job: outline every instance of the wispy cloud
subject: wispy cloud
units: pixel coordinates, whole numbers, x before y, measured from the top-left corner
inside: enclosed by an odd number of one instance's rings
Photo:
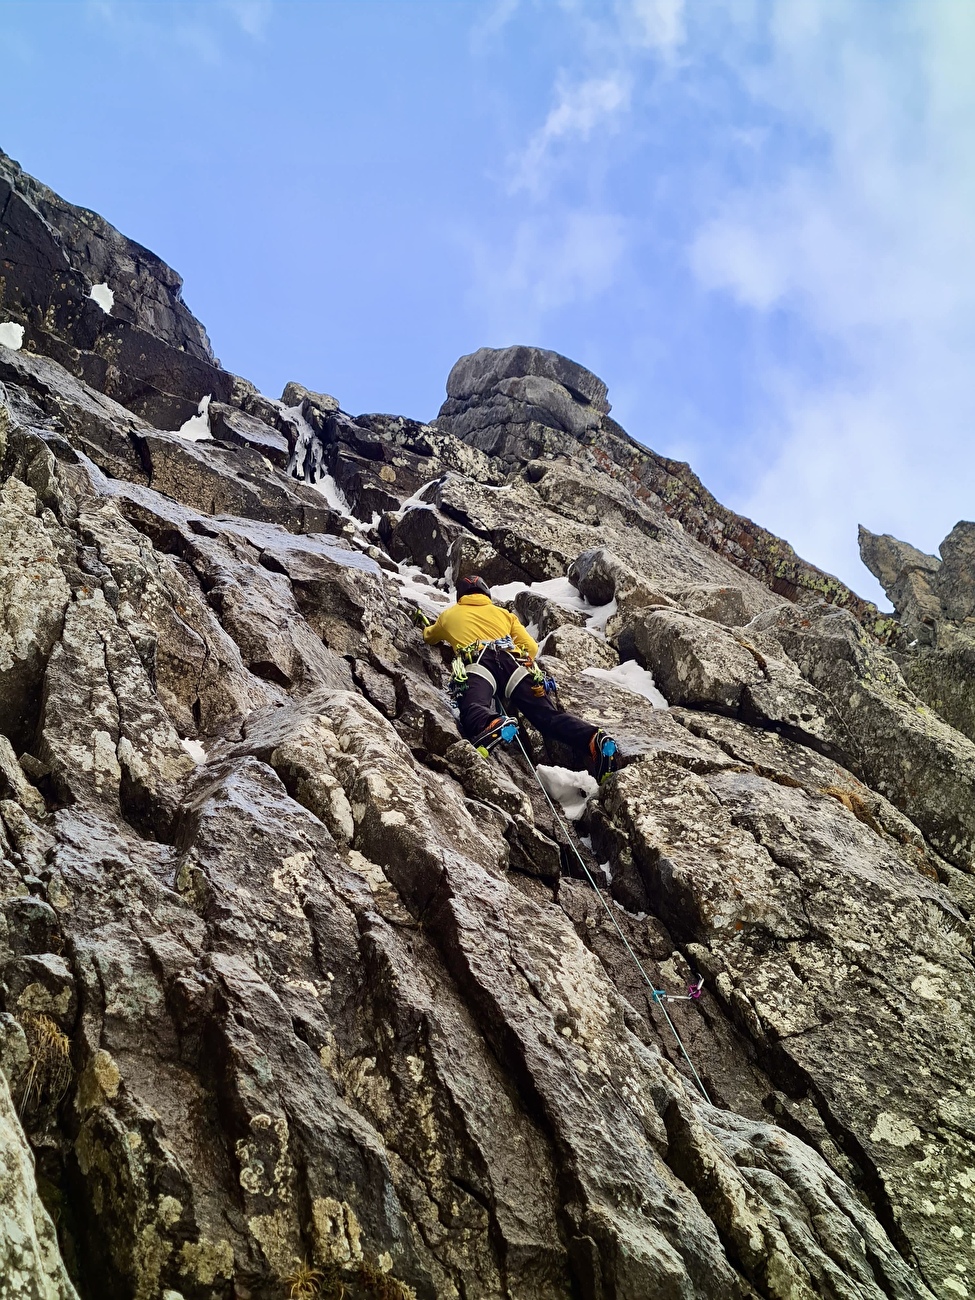
[[[142,56],[159,57],[173,51],[198,63],[210,66],[222,66],[228,59],[226,42],[229,33],[241,33],[254,40],[262,39],[273,14],[273,0],[219,0],[191,5],[172,3],[167,0],[151,4],[128,3],[123,0],[86,0],[85,11],[90,21],[101,26],[114,40],[139,49]]]
[[[651,61],[670,56],[683,39],[683,0],[618,0],[595,17],[587,0],[560,0],[547,17],[569,32],[576,57],[573,69],[562,68],[553,81],[550,105],[543,120],[511,157],[503,183],[507,198],[519,206],[505,233],[467,233],[466,242],[471,252],[472,279],[468,298],[474,312],[482,316],[494,337],[530,341],[544,330],[546,318],[558,310],[591,303],[617,280],[631,244],[630,221],[601,196],[594,178],[599,172],[598,158],[606,141],[625,126],[633,109],[634,86]],[[496,34],[526,11],[520,0],[498,0],[491,11],[489,30]],[[583,198],[568,191],[581,175],[591,178]]]
[[[778,2],[769,12],[767,62],[741,60],[734,69],[768,111],[806,132],[810,146],[776,177],[768,174],[724,197],[718,211],[700,227],[689,254],[698,281],[760,314],[789,313],[824,340],[842,361],[830,376],[768,369],[769,429],[777,451],[743,507],[829,566],[855,576],[855,523],[906,533],[909,540],[931,550],[959,516],[975,511],[975,444],[971,438],[975,407],[970,361],[975,336],[975,231],[970,216],[975,198],[975,83],[969,74],[975,55],[975,9],[946,0],[921,0],[882,7]]]
[[[557,145],[590,140],[596,128],[609,129],[628,106],[630,98],[630,75],[622,69],[573,84],[563,80],[557,89],[557,100],[540,129],[533,136],[518,160],[512,183],[512,190],[527,190],[537,195],[542,193],[547,186],[552,153]]]
[[[684,0],[617,0],[616,11],[624,38],[633,41],[646,48],[670,54],[676,51],[684,37]]]
[[[626,223],[619,215],[571,210],[555,216],[536,215],[522,219],[510,240],[500,245],[481,240],[467,241],[473,272],[472,294],[494,340],[508,342],[532,342],[542,329],[546,315],[569,304],[579,307],[592,302],[614,282],[627,250]]]
[[[521,0],[491,0],[484,11],[477,16],[471,28],[471,42],[474,49],[482,51],[503,32],[520,8]]]
[[[684,0],[616,0],[611,9],[596,18],[584,0],[560,0],[558,22],[569,25],[589,69],[585,77],[561,72],[553,88],[553,104],[545,119],[512,163],[512,188],[538,196],[546,193],[559,164],[570,170],[576,162],[573,149],[621,129],[631,111],[635,79],[647,74],[647,59],[670,60],[684,40]],[[516,12],[517,0],[501,0],[505,22]]]
[[[223,0],[223,6],[244,33],[252,38],[259,39],[264,36],[273,13],[273,0]]]

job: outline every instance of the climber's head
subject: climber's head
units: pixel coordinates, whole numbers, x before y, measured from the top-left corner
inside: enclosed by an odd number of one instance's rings
[[[476,594],[482,594],[490,598],[491,592],[489,587],[481,577],[475,574],[459,578],[456,585],[456,595],[458,602],[462,597]]]

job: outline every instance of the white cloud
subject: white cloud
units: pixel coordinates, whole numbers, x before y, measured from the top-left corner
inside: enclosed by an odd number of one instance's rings
[[[631,36],[640,44],[647,48],[670,53],[678,48],[684,38],[684,0],[617,0],[616,9],[624,34]]]
[[[627,73],[617,71],[601,77],[591,78],[573,85],[562,82],[557,89],[558,99],[542,126],[533,137],[519,160],[512,189],[526,189],[537,194],[541,192],[548,178],[548,168],[554,146],[564,142],[588,141],[597,127],[609,128],[630,103],[630,79]]]
[[[612,9],[596,17],[587,0],[560,0],[558,22],[571,25],[580,57],[589,67],[589,75],[572,79],[563,72],[554,86],[555,102],[544,122],[514,161],[512,190],[525,190],[537,197],[546,193],[558,158],[570,172],[578,160],[572,147],[619,129],[631,112],[635,81],[646,74],[647,59],[671,59],[684,40],[684,0],[615,0]],[[518,6],[518,0],[500,0],[495,12],[502,24],[508,21]]]
[[[236,30],[254,39],[262,37],[273,12],[273,0],[219,0],[191,5],[176,3],[135,4],[116,0],[86,0],[86,12],[90,20],[99,23],[116,41],[125,43],[143,54],[169,53],[173,48],[197,62],[218,67],[227,60],[227,34]]]
[[[482,51],[505,29],[515,16],[519,9],[521,0],[494,0],[487,7],[485,12],[476,19],[471,29],[471,42],[475,50]]]
[[[569,305],[582,305],[594,299],[614,282],[627,249],[626,223],[616,214],[572,210],[558,215],[526,217],[518,224],[508,244],[501,246],[469,241],[474,277],[472,296],[485,316],[492,337],[508,341],[531,342],[537,337],[546,314]]]
[[[223,0],[224,7],[244,32],[249,36],[259,39],[263,36],[272,15],[273,4],[271,0]]]
[[[770,56],[764,66],[740,57],[734,69],[763,108],[804,132],[809,144],[783,176],[763,176],[729,196],[699,231],[689,253],[699,282],[762,314],[784,309],[842,359],[830,377],[783,376],[769,368],[765,377],[777,453],[749,499],[736,505],[787,536],[798,549],[861,587],[867,585],[854,558],[857,520],[931,550],[960,516],[975,514],[975,397],[969,367],[975,336],[975,132],[975,7],[944,0],[911,0],[881,8],[781,0],[770,10]]]

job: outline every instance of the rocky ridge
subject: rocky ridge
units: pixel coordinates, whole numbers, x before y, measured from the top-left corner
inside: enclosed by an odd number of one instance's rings
[[[577,364],[537,348],[483,349],[456,364],[437,421],[345,413],[335,399],[291,383],[277,402],[220,368],[170,269],[93,214],[71,207],[0,155],[0,320],[22,328],[22,347],[0,346],[0,1076],[0,1271],[4,1296],[182,1300],[307,1296],[534,1297],[963,1297],[975,1289],[975,1092],[972,1085],[975,744],[966,711],[973,527],[959,524],[939,561],[883,537],[863,543],[899,614],[891,620],[711,498],[689,470],[633,443],[610,417],[605,385]],[[525,765],[510,754],[486,764],[455,733],[440,655],[418,641],[409,613],[444,603],[448,577],[477,568],[538,630],[565,704],[614,729],[626,762],[576,823],[578,852],[604,890],[598,900]],[[710,1099],[706,1101],[602,904],[606,903],[655,986],[675,993],[703,974],[703,1000],[668,1005]],[[650,674],[671,707],[633,692]],[[526,737],[538,761],[566,759]]]

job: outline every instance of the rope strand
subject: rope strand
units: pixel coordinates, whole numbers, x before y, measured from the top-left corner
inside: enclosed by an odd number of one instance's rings
[[[674,1024],[666,1009],[660,992],[650,979],[594,879],[573,840],[572,835],[544,785],[524,746],[519,732],[516,738],[522,754],[564,835],[568,846],[575,855],[588,881],[592,887],[644,981],[650,990],[653,1002],[660,1007],[697,1084],[702,1095],[709,1104],[713,1104]]]

